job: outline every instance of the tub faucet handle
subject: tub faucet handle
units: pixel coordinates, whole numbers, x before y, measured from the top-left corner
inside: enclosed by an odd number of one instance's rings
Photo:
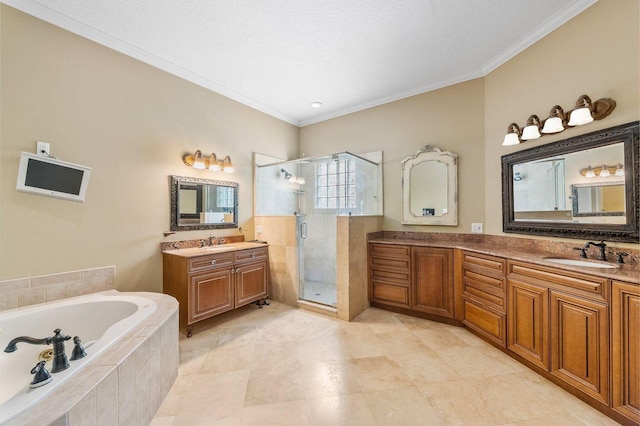
[[[77,336],[76,335],[73,339],[75,345],[70,360],[74,361],[82,358],[86,356],[87,355],[83,346],[81,343],[81,339]]]
[[[37,363],[35,367],[31,370],[31,374],[34,374],[34,377],[32,381],[29,385],[30,388],[35,388],[46,384],[51,382],[52,378],[45,366],[46,361],[44,360]]]
[[[59,329],[54,330],[54,336],[50,339],[53,346],[53,357],[52,368],[51,372],[56,373],[67,369],[70,365],[66,356],[64,342],[67,340],[71,339],[71,336],[61,334],[61,329],[57,328]]]

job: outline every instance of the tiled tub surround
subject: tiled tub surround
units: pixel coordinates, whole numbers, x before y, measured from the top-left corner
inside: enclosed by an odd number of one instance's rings
[[[164,294],[140,292],[132,293],[122,293],[112,290],[101,293],[107,295],[118,295],[123,294],[148,298],[158,305],[153,313],[131,329],[53,392],[28,411],[10,421],[6,425],[82,425],[95,424],[99,425],[148,424],[153,417],[176,378],[179,360],[178,349],[178,305],[175,299]]]
[[[390,231],[381,231],[368,234],[368,242],[382,242],[392,244],[424,245],[434,247],[456,248],[509,259],[522,261],[551,267],[640,284],[640,250],[627,248],[619,249],[615,247],[616,242],[607,242],[607,263],[618,266],[617,268],[604,268],[584,267],[554,263],[544,259],[554,257],[580,260],[579,252],[573,248],[584,246],[586,241],[562,242],[524,238],[497,236],[477,234],[433,233]],[[591,247],[588,252],[589,261],[597,262],[598,247]],[[615,263],[617,252],[625,252],[630,254],[624,258],[624,265]]]
[[[115,265],[97,268],[89,269],[9,280],[0,281],[0,311],[42,303],[114,289],[115,275]]]

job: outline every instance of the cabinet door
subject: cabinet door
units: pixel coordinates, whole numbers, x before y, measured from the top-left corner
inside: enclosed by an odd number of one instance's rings
[[[508,314],[507,348],[538,366],[548,370],[549,366],[548,341],[548,315],[549,289],[514,279],[508,279],[509,316]]]
[[[231,267],[226,267],[202,273],[189,275],[189,308],[188,322],[189,324],[212,316],[233,309],[233,293],[232,280],[233,276]]]
[[[608,310],[606,305],[559,292],[551,291],[551,373],[604,403],[608,403],[608,382],[609,356],[607,335],[608,331]]]
[[[255,301],[262,298],[267,297],[268,269],[266,261],[244,264],[235,268],[235,308],[239,307]]]
[[[453,270],[453,258],[451,249],[445,249],[421,247],[413,247],[413,275],[411,297],[411,309],[440,316],[454,318],[454,290],[452,268]]]
[[[612,315],[612,331],[611,335],[612,343],[612,408],[638,423],[640,419],[640,286],[613,281],[612,286],[611,311]]]

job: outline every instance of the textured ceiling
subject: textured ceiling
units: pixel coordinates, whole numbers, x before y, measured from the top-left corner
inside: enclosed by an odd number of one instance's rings
[[[460,82],[483,76],[590,6],[598,0],[189,0],[1,0],[6,4],[174,74],[293,124],[302,126]],[[323,102],[321,108],[310,108],[313,101]]]

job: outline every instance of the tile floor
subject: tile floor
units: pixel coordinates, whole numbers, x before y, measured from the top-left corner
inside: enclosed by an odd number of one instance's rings
[[[371,308],[349,323],[274,302],[260,310],[253,305],[198,323],[190,340],[180,335],[180,368],[178,377],[152,422],[152,426],[177,425],[529,425],[616,425],[613,421],[507,356],[464,329]]]

